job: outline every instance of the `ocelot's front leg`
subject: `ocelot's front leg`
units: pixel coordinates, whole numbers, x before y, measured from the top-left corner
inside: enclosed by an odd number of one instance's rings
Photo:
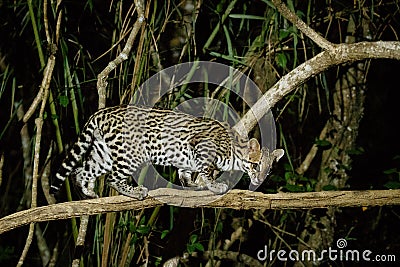
[[[199,183],[198,178],[195,182],[194,180],[193,182],[192,171],[183,169],[178,169],[178,173],[179,179],[181,183],[182,187],[189,189],[196,190],[203,190],[204,188],[204,183]]]
[[[199,178],[203,180],[209,190],[216,194],[222,194],[227,192],[228,190],[228,185],[222,182],[216,182],[214,176],[214,168],[208,166],[204,166],[199,173]]]
[[[149,190],[145,187],[141,185],[135,187],[129,184],[128,185],[127,177],[131,175],[124,173],[117,168],[119,167],[113,167],[113,171],[112,172],[107,178],[107,183],[117,191],[121,194],[124,195],[140,200],[144,199],[147,195]]]
[[[216,161],[217,153],[218,148],[216,144],[207,138],[200,138],[198,139],[194,138],[191,143],[194,147],[196,165],[199,172],[198,180],[196,180],[196,183],[204,182],[208,189],[214,193],[218,194],[222,194],[228,191],[228,185],[224,183],[218,182],[215,181],[215,177],[214,170],[216,170],[214,163]]]

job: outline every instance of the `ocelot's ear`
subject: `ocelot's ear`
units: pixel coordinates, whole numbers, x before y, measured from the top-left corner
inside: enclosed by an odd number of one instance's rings
[[[252,137],[249,141],[249,150],[250,154],[252,152],[260,151],[260,145],[257,139],[253,138]]]
[[[284,154],[284,150],[282,149],[277,149],[272,152],[272,156],[274,157],[276,162],[278,162],[280,158],[282,158]]]
[[[248,144],[249,154],[249,160],[255,162],[259,161],[261,157],[260,145],[257,139],[253,138],[251,139],[250,139]]]

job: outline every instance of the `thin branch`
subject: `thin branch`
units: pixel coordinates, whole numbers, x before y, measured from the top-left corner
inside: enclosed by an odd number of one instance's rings
[[[50,83],[55,64],[56,59],[54,55],[56,50],[52,50],[47,62],[39,92],[28,110],[23,117],[23,121],[25,125],[22,130],[26,129],[26,123],[33,114],[40,102],[41,104],[39,115],[35,120],[36,128],[36,135],[34,151],[33,167],[31,195],[31,208],[36,208],[37,204],[37,188],[39,172],[40,150],[41,138],[43,122],[44,111],[47,100],[50,93]],[[31,245],[35,228],[34,221],[30,225],[28,234],[24,248],[18,261],[17,266],[22,266]],[[39,39],[34,16],[33,15],[32,1],[28,1],[33,26],[35,34],[35,38]],[[38,48],[42,66],[44,66],[44,58],[42,58],[42,52],[40,48],[40,44],[38,44]],[[58,22],[61,23],[61,19],[60,16]],[[47,3],[44,7],[47,8]],[[59,32],[59,27],[56,28]],[[46,16],[45,23],[46,23],[47,18]]]
[[[49,28],[48,12],[48,2],[49,1],[45,0],[43,2],[43,19],[45,32],[46,36],[46,40],[48,43],[49,45],[51,42],[51,40]]]
[[[142,25],[145,19],[144,14],[144,4],[142,0],[135,0],[135,5],[138,13],[138,17],[135,23],[132,28],[131,32],[125,45],[122,51],[114,60],[109,63],[106,67],[98,76],[97,87],[99,98],[98,108],[100,109],[106,107],[106,88],[108,84],[107,80],[109,73],[113,70],[120,64],[127,59],[129,55],[133,45],[134,40]]]
[[[4,153],[0,153],[0,187],[2,183],[3,171],[4,162],[5,156],[4,158]]]
[[[49,59],[45,68],[44,73],[43,79],[41,84],[40,89],[37,95],[23,118],[23,122],[25,123],[28,121],[35,111],[37,107],[42,100],[44,96],[45,92],[49,87],[51,78],[55,63],[55,58],[53,55],[54,60]]]
[[[79,233],[77,238],[75,247],[83,247],[85,242],[85,239],[87,231],[89,220],[89,216],[87,215],[82,215],[80,219]],[[76,267],[80,266],[80,262],[82,255],[78,254],[80,255],[75,255],[75,257],[72,263],[72,267]]]
[[[36,129],[37,127],[36,135],[34,151],[33,170],[32,180],[31,199],[31,208],[37,208],[37,188],[39,172],[40,150],[43,122],[44,111],[46,103],[49,93],[49,89],[52,72],[55,63],[55,59],[54,55],[51,55],[48,61],[48,70],[45,74],[43,81],[43,85],[44,91],[42,99],[42,104],[40,110],[39,116],[35,119]],[[35,226],[33,222],[30,225],[28,236],[22,253],[18,262],[17,266],[22,266],[23,263],[32,242]]]
[[[42,263],[42,266],[47,266],[50,260],[51,254],[45,238],[42,230],[41,229],[40,225],[35,225],[35,234],[37,246]]]
[[[25,243],[24,248],[21,254],[17,264],[16,266],[19,267],[23,265],[24,263],[24,261],[28,252],[33,239],[34,230],[35,226],[35,223],[30,223],[28,235]]]
[[[314,143],[306,156],[304,160],[296,170],[297,173],[299,174],[303,174],[307,171],[316,155],[318,151],[318,145]],[[328,126],[328,124],[326,123],[319,136],[320,141],[321,140],[325,138]]]
[[[294,13],[283,3],[279,0],[272,0],[273,3],[278,10],[284,17],[290,21],[302,32],[308,37],[313,40],[316,44],[325,50],[329,52],[334,52],[335,45],[330,42],[320,35],[313,29],[310,27],[304,22]]]
[[[293,209],[305,209],[335,207],[356,207],[375,206],[400,205],[400,190],[376,190],[354,191],[330,191],[299,193],[289,193],[267,194],[245,190],[233,190],[222,196],[217,196],[208,191],[185,191],[168,188],[162,188],[148,192],[154,197],[149,197],[141,201],[121,195],[117,196],[86,200],[67,202],[29,209],[9,215],[0,219],[0,234],[33,222],[39,222],[71,218],[86,215],[91,215],[129,210],[138,210],[162,206],[166,203],[182,203],[183,199],[186,207],[227,208],[239,210],[256,209],[268,209],[272,210]],[[209,203],[200,206],[199,203]]]
[[[54,196],[49,193],[50,189],[50,186],[49,177],[51,174],[51,158],[50,160],[52,153],[52,147],[50,146],[47,156],[46,161],[45,159],[46,164],[43,170],[41,178],[41,186],[45,197],[48,204],[55,204],[56,202],[56,200]]]

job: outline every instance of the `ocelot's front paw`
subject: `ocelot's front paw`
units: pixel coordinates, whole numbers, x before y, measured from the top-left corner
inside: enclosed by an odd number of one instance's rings
[[[213,183],[207,184],[208,189],[211,191],[216,194],[222,194],[227,192],[228,190],[228,185],[224,183],[214,182]]]
[[[143,200],[148,194],[148,189],[145,187],[141,185],[140,185],[136,187],[135,187],[133,191],[133,195],[130,196],[133,197],[139,200]]]

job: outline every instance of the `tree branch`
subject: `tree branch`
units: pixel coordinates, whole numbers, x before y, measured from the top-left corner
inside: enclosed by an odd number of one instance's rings
[[[284,76],[259,99],[252,107],[252,112],[247,112],[238,124],[242,123],[246,129],[252,129],[257,123],[256,118],[260,118],[265,114],[280,100],[286,95],[304,83],[310,78],[324,71],[333,66],[340,65],[346,63],[368,59],[375,59],[379,58],[386,59],[395,59],[400,60],[400,42],[396,41],[378,41],[376,42],[361,42],[353,44],[339,44],[335,46],[334,50],[329,52],[324,51],[307,61],[297,67]]]
[[[335,45],[330,42],[317,33],[315,30],[310,27],[304,22],[283,3],[279,0],[272,0],[273,3],[280,13],[291,22],[302,32],[308,37],[313,40],[316,44],[325,50],[329,52],[333,52],[334,50]]]
[[[138,13],[138,17],[135,23],[132,28],[131,32],[125,45],[122,51],[113,61],[109,62],[105,69],[98,75],[97,88],[99,96],[99,101],[98,105],[99,109],[106,107],[106,88],[108,84],[107,79],[110,72],[112,71],[120,64],[125,60],[129,58],[128,57],[132,48],[134,40],[142,25],[145,20],[143,8],[144,8],[144,2],[141,0],[135,0],[135,6]]]
[[[150,208],[164,205],[164,202],[180,204],[183,200],[185,206],[194,207],[230,208],[239,210],[256,209],[269,209],[273,210],[286,209],[304,209],[333,207],[356,207],[373,206],[400,205],[400,190],[376,190],[354,191],[331,191],[300,193],[288,193],[266,194],[244,190],[233,190],[222,196],[217,196],[208,191],[185,191],[167,188],[161,188],[148,192],[152,196],[141,201],[121,195],[117,196],[86,200],[67,202],[29,209],[9,215],[0,219],[0,234],[30,223],[72,218],[84,215],[91,215],[128,210],[136,210]],[[201,206],[197,203],[209,203]]]

